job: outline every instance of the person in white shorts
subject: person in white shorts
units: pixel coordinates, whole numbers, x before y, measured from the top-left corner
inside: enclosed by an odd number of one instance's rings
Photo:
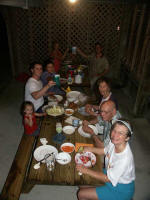
[[[78,200],[129,200],[133,199],[134,191],[135,169],[133,155],[128,142],[132,134],[133,134],[130,123],[124,119],[119,119],[112,125],[111,132],[111,140],[108,145],[104,148],[88,147],[84,147],[83,152],[91,152],[100,155],[105,155],[105,169],[101,172],[92,170],[88,168],[84,167],[84,165],[77,165],[76,168],[77,170],[86,176],[87,175],[97,179],[105,184],[103,186],[93,187],[80,188],[78,192]]]

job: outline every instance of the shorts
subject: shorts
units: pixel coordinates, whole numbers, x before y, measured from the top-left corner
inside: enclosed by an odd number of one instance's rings
[[[103,200],[131,200],[134,194],[134,181],[130,182],[132,183],[126,184],[122,184],[118,183],[117,186],[114,187],[110,182],[106,182],[104,186],[96,187],[96,191],[98,198],[98,199]],[[104,173],[106,174],[105,171]]]

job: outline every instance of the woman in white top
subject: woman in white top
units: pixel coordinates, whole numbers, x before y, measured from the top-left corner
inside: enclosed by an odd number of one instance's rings
[[[112,100],[115,103],[117,111],[118,109],[118,104],[114,96],[111,91],[111,88],[110,83],[108,78],[104,77],[103,77],[99,79],[99,92],[101,96],[99,103],[99,105],[86,104],[85,109],[85,111],[91,115],[96,116],[98,115],[100,106],[104,101]]]
[[[87,168],[82,165],[76,165],[77,170],[84,174],[88,175],[92,177],[100,180],[100,181],[105,183],[104,186],[83,188],[79,189],[78,195],[78,199],[81,200],[131,200],[134,194],[135,167],[133,157],[128,141],[132,134],[131,126],[127,120],[120,119],[115,122],[112,126],[111,131],[111,140],[109,144],[105,148],[85,147],[83,152],[89,151],[99,155],[105,155],[105,167],[104,172],[97,172]]]

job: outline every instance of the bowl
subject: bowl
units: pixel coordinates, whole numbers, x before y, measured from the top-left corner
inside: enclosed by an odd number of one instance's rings
[[[93,167],[96,163],[96,158],[95,154],[94,154],[91,152],[86,152],[84,153],[77,153],[75,156],[75,163],[78,164],[84,165],[86,167]]]
[[[63,165],[67,164],[71,162],[71,155],[70,157],[69,153],[63,152],[59,153],[56,155],[56,160],[59,164]]]
[[[65,109],[65,115],[70,116],[74,113],[74,110],[72,109]]]
[[[51,116],[55,116],[53,117],[59,116],[63,114],[64,114],[64,108],[60,106],[56,106],[58,105],[54,106],[56,105],[52,106],[52,107],[49,106],[46,110],[47,114]]]
[[[75,132],[75,128],[72,126],[67,125],[69,126],[64,126],[63,128],[63,132],[66,134],[70,135],[74,133]]]
[[[72,153],[75,149],[75,148],[74,144],[70,143],[63,143],[60,148],[61,150],[62,151],[68,153]]]

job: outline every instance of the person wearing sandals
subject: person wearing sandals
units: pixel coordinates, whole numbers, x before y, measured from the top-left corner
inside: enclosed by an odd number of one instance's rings
[[[100,155],[105,155],[105,169],[101,172],[95,171],[91,169],[87,168],[82,165],[77,165],[76,168],[77,170],[86,176],[87,175],[97,179],[104,183],[104,186],[92,187],[80,188],[77,195],[78,200],[131,200],[134,194],[135,168],[134,162],[133,155],[128,142],[133,133],[131,126],[128,120],[123,119],[119,119],[112,125],[110,135],[111,140],[107,146],[103,148],[89,147],[84,147],[83,152],[91,152]]]

